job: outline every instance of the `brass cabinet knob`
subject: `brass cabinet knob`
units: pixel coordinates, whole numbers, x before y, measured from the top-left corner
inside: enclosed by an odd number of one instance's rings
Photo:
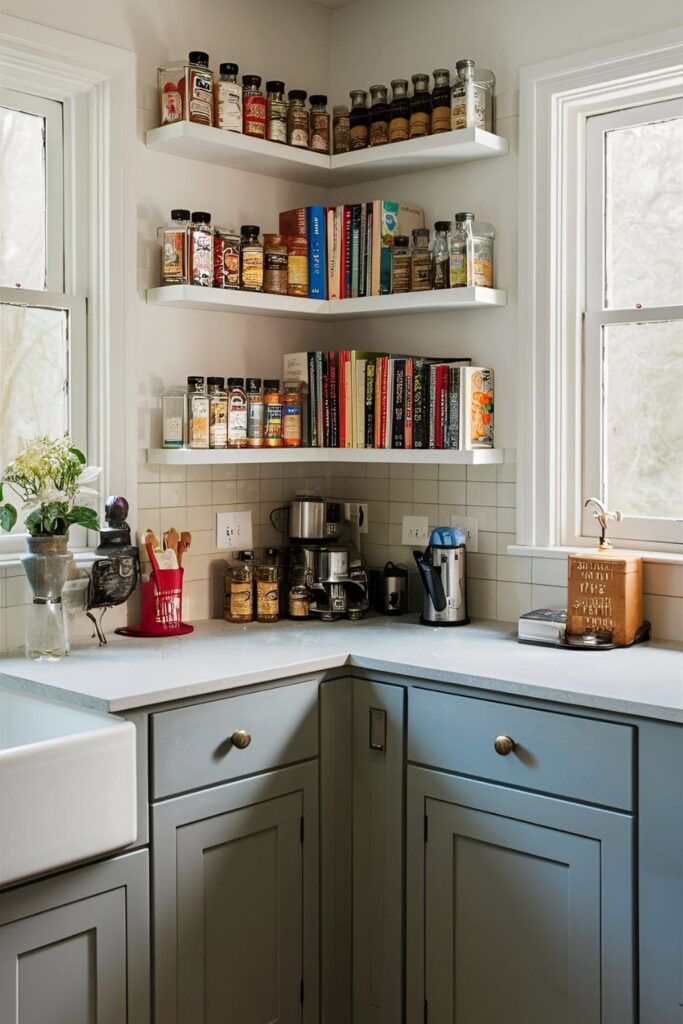
[[[496,738],[494,742],[494,748],[497,753],[502,756],[507,756],[515,749],[516,745],[512,738],[506,735],[501,735]]]
[[[238,749],[245,749],[250,745],[252,738],[250,734],[244,730],[237,730],[232,734],[231,739],[232,745]]]

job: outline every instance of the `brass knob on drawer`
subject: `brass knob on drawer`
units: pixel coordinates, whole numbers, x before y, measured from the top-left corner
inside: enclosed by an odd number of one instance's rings
[[[497,753],[502,756],[507,756],[515,749],[516,745],[512,738],[506,735],[501,735],[496,738],[494,742],[494,748]]]
[[[244,730],[237,730],[232,734],[231,739],[232,745],[238,749],[245,749],[250,745],[252,738],[250,734]]]

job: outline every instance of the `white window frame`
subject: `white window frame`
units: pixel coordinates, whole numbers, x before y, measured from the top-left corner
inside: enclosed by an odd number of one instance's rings
[[[585,308],[585,221],[577,211],[585,210],[586,192],[585,134],[588,117],[683,95],[683,31],[676,30],[523,69],[520,84],[520,218],[519,261],[520,279],[518,488],[517,493],[517,543],[529,549],[593,546],[596,533],[584,534],[575,499],[584,490],[580,474],[583,417],[582,312]],[[681,545],[638,541],[629,546],[681,552]]]
[[[130,51],[10,16],[0,19],[0,86],[62,103],[64,143],[64,276],[58,302],[54,293],[35,292],[38,305],[74,304],[78,296],[89,296],[83,314],[87,319],[87,356],[73,371],[74,415],[86,417],[88,461],[104,467],[99,490],[102,498],[111,493],[126,494],[134,522],[137,504],[136,455],[136,419],[134,373],[134,316],[137,296],[136,285],[135,160],[136,154],[135,55]],[[23,547],[23,538],[0,536],[0,558],[11,556]],[[16,302],[18,289],[3,290]],[[96,543],[97,535],[87,535],[90,548]]]

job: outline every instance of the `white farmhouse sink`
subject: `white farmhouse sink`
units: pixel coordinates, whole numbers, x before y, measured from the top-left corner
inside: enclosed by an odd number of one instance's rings
[[[0,885],[45,872],[120,848],[136,839],[136,785],[135,726],[117,717],[0,687]]]

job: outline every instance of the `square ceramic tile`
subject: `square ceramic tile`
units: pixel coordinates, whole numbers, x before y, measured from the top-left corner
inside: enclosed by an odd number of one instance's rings
[[[466,513],[467,516],[476,518],[478,522],[478,530],[483,531],[496,532],[497,528],[496,524],[497,518],[495,507],[468,505]]]
[[[138,479],[138,484],[151,484],[159,482],[159,472],[160,466],[142,461],[138,465],[137,475]]]
[[[138,524],[138,542],[142,543],[145,532],[149,530],[155,533],[158,538],[160,536],[161,518],[159,509],[139,509],[137,518]]]
[[[497,616],[496,591],[497,583],[493,580],[482,580],[468,577],[466,590],[467,596],[467,610],[470,618],[495,620]]]
[[[369,566],[375,568],[380,568],[384,566],[390,557],[389,553],[390,549],[388,544],[372,544],[368,543],[363,545],[363,553]]]
[[[282,501],[284,489],[283,484],[283,479],[262,479],[260,482],[260,500],[265,502],[278,501]]]
[[[391,502],[408,502],[412,501],[412,478],[406,479],[407,478],[390,479],[389,484],[389,497]]]
[[[194,465],[186,467],[186,479],[188,483],[203,482],[212,480],[212,470],[219,467],[208,465]],[[235,467],[224,467],[233,469]]]
[[[187,508],[187,528],[192,532],[215,529],[215,515],[210,505]]]
[[[389,501],[389,522],[393,524],[401,524],[404,516],[413,514],[412,510],[413,506],[412,501]]]
[[[201,580],[208,581],[209,577],[209,569],[213,555],[209,554],[193,554],[186,558],[186,564],[185,579],[188,581],[196,581]]]
[[[413,502],[413,510],[412,514],[415,516],[426,516],[428,520],[428,524],[430,529],[440,525],[439,516],[439,506],[436,504],[421,502]]]
[[[479,553],[486,554],[497,554],[497,543],[499,535],[493,532],[485,531],[478,531],[478,547]]]
[[[497,478],[498,482],[516,482],[516,469],[517,471],[516,463],[512,462],[505,462],[497,465]]]
[[[643,566],[643,589],[645,593],[668,596],[683,597],[683,566],[679,565],[650,562],[644,561]]]
[[[497,513],[497,532],[515,533],[516,529],[516,508],[498,508]]]
[[[4,608],[6,604],[6,581],[3,575],[0,579],[0,608]]]
[[[497,483],[497,505],[500,507],[514,508],[516,505],[516,487],[515,483]]]
[[[221,481],[213,481],[211,485],[211,505],[217,505],[234,504],[236,501],[236,482],[233,480],[223,480]]]
[[[160,509],[160,528],[161,534],[172,527],[179,531],[187,530],[187,508],[171,507]]]
[[[472,552],[468,551],[466,557],[466,570],[468,578],[492,580],[496,580],[496,556],[493,554],[487,554],[479,552]]]
[[[367,474],[368,479],[389,479],[389,469],[390,467],[388,463],[374,463],[372,464],[368,464],[367,469]]]
[[[389,480],[412,480],[413,474],[413,468],[412,464],[394,463],[389,464]]]
[[[186,483],[173,482],[171,483],[160,483],[159,494],[160,507],[184,507],[187,503]]]
[[[208,618],[210,605],[209,598],[209,589],[205,580],[203,580],[189,583],[190,601],[192,612],[192,619],[199,620]]]
[[[467,481],[467,504],[486,506],[494,506],[497,504],[496,491],[497,484],[491,482],[487,483],[479,483]]]
[[[13,652],[25,646],[25,636],[28,613],[28,605],[18,605],[20,606],[8,607],[5,611],[6,635],[6,646],[8,651]]]
[[[0,612],[0,654],[5,654],[7,651],[6,628],[6,616],[5,609],[1,607]]]
[[[519,556],[497,555],[497,578],[502,581],[525,583],[531,583],[531,565],[532,559],[528,556]]]
[[[497,533],[497,545],[496,550],[498,554],[503,555],[507,554],[507,548],[511,545],[516,543],[516,537],[514,533]]]
[[[644,617],[652,623],[652,633],[654,638],[683,641],[683,598],[671,597],[659,595],[645,594],[643,602]]]
[[[259,476],[261,480],[266,479],[282,479],[284,474],[284,467],[282,463],[265,463],[259,465]]]
[[[386,523],[374,522],[370,521],[368,525],[368,533],[362,537],[362,547],[364,551],[367,545],[385,544],[390,543],[391,533],[392,529],[400,529],[400,527],[392,527]]]
[[[467,510],[465,505],[439,504],[438,509],[438,515],[439,525],[450,525],[450,520],[451,516],[463,516],[467,515]]]
[[[467,486],[464,481],[452,480],[442,480],[440,477],[438,494],[439,504],[444,504],[461,505],[466,504]]]
[[[138,485],[138,505],[140,509],[153,508],[158,508],[160,505],[160,488],[159,484],[144,483]]]
[[[260,490],[262,483],[259,479],[251,480],[236,480],[236,494],[238,503],[248,502],[255,503],[259,502],[260,498]]]
[[[417,480],[413,479],[412,490],[413,501],[417,502],[433,504],[438,504],[440,491],[440,486],[449,486],[441,484],[435,479],[426,480],[428,479]]]
[[[192,507],[203,506],[208,506],[212,504],[212,485],[211,481],[201,481],[197,482],[188,482],[186,485],[187,505]]]
[[[195,556],[209,554],[215,552],[215,540],[216,542],[215,530],[207,530],[193,531],[190,551],[193,557]]]
[[[496,585],[497,618],[504,622],[515,622],[519,616],[532,609],[531,588],[531,583],[504,582],[498,581]]]
[[[350,501],[362,502],[367,500],[367,486],[368,482],[365,477],[357,476],[349,476],[347,484],[347,489],[346,494],[340,496]]]
[[[567,604],[567,588],[559,586],[532,584],[532,609],[555,607],[566,608]]]
[[[210,466],[211,473],[209,478],[214,481],[222,481],[235,480],[237,477],[237,465],[233,464],[219,464]]]
[[[389,523],[389,503],[386,501],[375,501],[373,500],[368,502],[368,523]]]
[[[438,479],[441,481],[466,481],[466,466],[455,464],[438,464]]]
[[[247,463],[239,463],[234,466],[236,473],[236,479],[258,479],[260,475],[259,468],[259,464]]]
[[[547,585],[566,588],[567,584],[568,570],[567,558],[558,559],[541,557],[532,557],[532,584]]]
[[[466,478],[468,483],[472,482],[476,483],[493,482],[497,481],[497,465],[494,464],[490,465],[466,465]]]
[[[438,472],[439,467],[435,464],[425,464],[417,463],[413,465],[413,481],[424,480],[438,480],[439,473]]]
[[[186,467],[181,465],[163,465],[159,467],[159,479],[162,484],[165,483],[184,482],[186,479]]]
[[[385,478],[368,477],[366,481],[366,493],[369,501],[377,500],[384,501],[388,500],[389,494],[389,480]]]
[[[30,604],[32,599],[32,593],[31,588],[25,575],[8,578],[6,582],[6,605],[9,607]]]

